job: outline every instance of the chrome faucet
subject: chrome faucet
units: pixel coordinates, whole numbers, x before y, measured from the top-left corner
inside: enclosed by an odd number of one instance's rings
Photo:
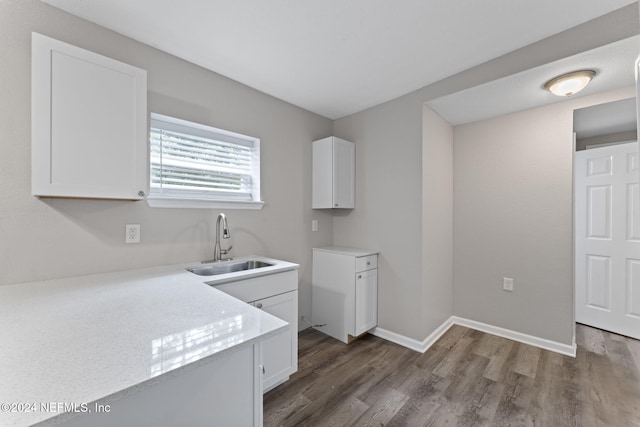
[[[228,239],[231,237],[226,217],[222,212],[217,216],[216,225],[216,239],[214,249],[214,255],[213,262],[222,261],[222,255],[227,255],[232,248],[232,246],[226,249],[222,249],[220,243],[220,224],[222,219],[223,235],[222,235],[223,239]]]

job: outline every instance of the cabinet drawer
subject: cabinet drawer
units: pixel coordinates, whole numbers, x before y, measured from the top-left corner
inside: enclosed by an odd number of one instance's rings
[[[219,284],[213,282],[208,284],[223,292],[228,294],[245,302],[252,302],[257,300],[292,291],[297,290],[298,286],[297,271],[295,270],[284,271],[284,272],[261,276]]]
[[[371,255],[369,256],[356,258],[356,272],[360,272],[377,268],[377,255]]]

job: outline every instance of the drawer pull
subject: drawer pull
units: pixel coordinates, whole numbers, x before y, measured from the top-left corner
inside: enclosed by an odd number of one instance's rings
[[[366,265],[367,263],[367,266],[371,265],[371,262],[369,261],[367,261]]]
[[[257,308],[261,309],[263,305],[261,304],[263,303],[257,303],[256,306]]]
[[[362,277],[362,275],[358,275],[358,279],[361,279]]]

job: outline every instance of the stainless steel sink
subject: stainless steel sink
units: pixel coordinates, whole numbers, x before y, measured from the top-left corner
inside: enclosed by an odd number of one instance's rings
[[[266,267],[273,266],[274,264],[269,263],[257,260],[246,260],[244,261],[231,261],[221,262],[205,265],[207,266],[200,266],[187,268],[186,270],[194,274],[202,276],[209,276],[249,270]]]

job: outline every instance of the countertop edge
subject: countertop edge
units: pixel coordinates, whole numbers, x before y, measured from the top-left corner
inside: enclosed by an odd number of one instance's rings
[[[223,355],[228,355],[265,340],[289,328],[289,324],[283,321],[285,324],[248,340],[217,352],[196,361],[178,367],[172,370],[141,382],[124,389],[87,403],[91,405],[95,404],[108,405],[112,406],[120,400],[128,396],[163,383],[190,370],[192,370],[209,363],[215,363],[215,359]],[[38,427],[55,426],[75,418],[84,415],[70,412],[65,412],[39,421],[31,426]]]
[[[373,255],[381,253],[377,250],[373,250],[362,248],[349,247],[333,246],[324,246],[322,247],[316,247],[312,248],[312,251],[317,251],[331,253],[346,255],[357,257],[361,257]]]
[[[23,289],[27,291],[43,289],[49,286],[73,287],[85,282],[89,282],[103,286],[114,285],[129,281],[133,283],[137,280],[152,277],[163,277],[183,280],[191,286],[198,286],[209,287],[211,292],[218,293],[228,298],[232,298],[242,304],[246,303],[211,286],[210,282],[224,283],[270,275],[298,269],[298,264],[261,256],[250,255],[236,258],[233,260],[255,259],[273,262],[275,265],[255,271],[219,275],[219,279],[214,276],[199,276],[185,270],[185,268],[203,264],[198,261],[176,264],[67,277],[4,285],[0,286],[0,291],[7,291],[9,295],[21,295]],[[155,386],[193,369],[212,363],[223,354],[227,355],[265,340],[286,330],[290,327],[288,323],[280,319],[275,318],[278,322],[244,341],[220,349],[199,359],[177,367],[153,377],[145,379],[97,398],[91,398],[83,403],[92,404],[96,403],[106,405],[116,402],[125,397]],[[28,424],[22,424],[19,420],[17,425],[49,426],[58,425],[81,415],[73,412],[45,414],[45,417],[28,417],[23,420]],[[274,317],[248,304],[246,310],[258,312],[265,316]]]

